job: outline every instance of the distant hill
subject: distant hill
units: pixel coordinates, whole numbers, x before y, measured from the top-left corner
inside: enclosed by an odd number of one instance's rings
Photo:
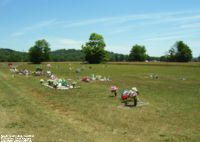
[[[51,52],[50,55],[50,60],[53,61],[82,61],[84,60],[84,56],[85,56],[83,52],[80,51],[82,50],[69,49],[65,50],[67,49],[59,49],[61,50],[56,50]],[[109,61],[127,61],[128,59],[128,55],[120,54],[112,52],[107,51],[110,59]]]
[[[51,51],[50,54],[50,61],[83,61],[85,56],[83,52],[80,51],[82,50],[70,49],[58,49],[60,50]],[[17,51],[10,49],[0,48],[0,62],[14,62],[29,61],[28,54],[27,52],[23,52]],[[128,60],[128,56],[127,55],[119,54],[112,52],[108,52],[110,59],[109,61],[126,61]]]
[[[61,49],[59,50],[51,51],[50,54],[50,61],[80,61],[84,59],[84,54],[79,50],[71,49],[65,50],[67,49]],[[17,51],[10,49],[0,48],[0,62],[14,62],[29,61],[28,54],[27,52],[23,52]]]
[[[10,62],[15,62],[28,61],[28,54],[25,52],[21,52],[9,49],[0,48],[0,62],[7,62],[5,61]]]
[[[112,52],[107,51],[109,55],[110,60],[108,61],[117,61],[115,62],[121,61],[119,62],[124,61],[128,61],[128,55],[120,54]]]
[[[82,50],[70,49],[58,49],[60,50],[51,51],[50,54],[50,61],[55,61],[53,62],[62,61],[83,61],[85,56],[83,52],[80,51]],[[23,52],[12,50],[13,49],[0,48],[0,62],[28,62],[29,60],[28,54],[27,52]],[[107,51],[107,52],[109,56],[109,61],[113,61],[117,62],[128,61],[128,55],[122,54],[120,54],[112,52]],[[147,60],[150,61],[168,61],[165,56],[158,57],[154,57],[148,56]],[[192,59],[196,62],[200,61],[200,56]]]
[[[84,53],[81,52],[81,50],[71,49],[66,49],[68,50],[64,49],[60,49],[58,50],[52,51],[50,54],[50,61],[82,61],[84,58]]]
[[[82,50],[70,49],[58,49],[60,50],[51,51],[50,54],[50,61],[83,61],[85,56],[83,52],[80,51]],[[28,54],[27,52],[23,52],[17,51],[10,49],[0,48],[0,62],[14,62],[29,61]],[[128,59],[128,55],[120,54],[108,51],[109,56],[110,60],[108,61],[127,61]]]

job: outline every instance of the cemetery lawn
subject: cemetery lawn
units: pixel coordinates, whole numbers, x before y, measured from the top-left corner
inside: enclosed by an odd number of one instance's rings
[[[200,64],[196,63],[177,64],[175,63],[135,63],[129,64],[119,63],[112,63],[96,65],[92,65],[76,63],[66,63],[51,63],[53,73],[60,78],[71,79],[77,80],[79,86],[82,86],[78,89],[64,90],[59,90],[51,89],[41,85],[39,81],[42,77],[15,75],[14,78],[8,68],[7,63],[0,63],[0,135],[34,135],[33,142],[87,142],[154,142],[159,141],[174,142],[200,142]],[[110,97],[110,88],[113,84],[119,87],[119,91],[123,89],[130,89],[136,86],[140,93],[139,99],[147,104],[146,105],[135,107],[124,107],[120,99],[120,94],[116,97]],[[109,76],[112,81],[106,82],[97,82],[86,83],[79,81],[82,76],[90,75],[97,74],[104,76]],[[26,69],[34,71],[37,66],[47,70],[46,62],[40,65],[36,65],[25,63],[13,63],[19,65],[18,69]],[[159,79],[151,79],[150,74],[157,74]],[[78,68],[82,69],[80,74],[76,74],[74,70]],[[69,70],[69,64],[71,64],[72,71]]]

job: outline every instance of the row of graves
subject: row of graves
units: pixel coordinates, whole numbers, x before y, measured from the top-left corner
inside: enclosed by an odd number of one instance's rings
[[[44,71],[41,69],[36,69],[35,75],[38,76],[43,76],[47,78],[48,79],[40,79],[40,83],[43,85],[52,89],[65,90],[77,88],[80,88],[80,86],[78,86],[76,81],[74,81],[71,79],[58,78],[54,73],[49,70],[45,71]]]
[[[106,77],[106,76],[91,74],[93,75],[87,76],[82,77],[81,81],[85,82],[89,83],[87,82],[99,81],[103,81],[103,82],[107,81],[111,81],[110,78],[111,77]]]
[[[17,75],[16,74],[27,76],[27,77],[31,75],[34,76],[39,76],[43,78],[41,80],[40,78],[40,83],[45,86],[51,88],[62,90],[66,90],[75,88],[79,88],[81,87],[77,85],[77,82],[79,82],[79,80],[75,81],[71,79],[58,78],[57,76],[50,71],[51,67],[51,65],[49,64],[47,64],[47,68],[50,70],[46,70],[46,71],[41,68],[37,67],[34,72],[26,69],[19,70],[18,71],[17,66],[13,66],[12,64],[9,64],[9,68],[13,75]],[[92,74],[93,75],[87,76],[83,76],[80,80],[80,81],[89,83],[87,82],[103,81],[103,82],[107,81],[111,81],[110,78],[105,76]],[[81,71],[80,67],[75,70],[75,74],[80,75]],[[93,67],[89,67],[90,70]]]
[[[9,69],[12,74],[13,78],[16,74],[27,76],[32,74],[32,72],[26,69],[20,69],[22,70],[17,69],[17,66],[15,66],[12,64],[8,64]]]
[[[70,79],[59,78],[49,70],[46,70],[46,71],[41,68],[36,68],[35,71],[31,71],[26,69],[17,69],[17,66],[15,66],[12,64],[8,64],[9,69],[12,74],[13,77],[18,74],[19,75],[23,75],[27,77],[30,76],[37,76],[45,79],[40,79],[41,86],[42,85],[51,88],[55,89],[64,90],[76,88],[80,88],[81,87],[77,85],[77,82]],[[47,65],[48,69],[50,69],[50,65],[48,63]]]
[[[77,82],[80,81],[88,83],[91,82],[100,81],[104,82],[107,81],[111,81],[110,78],[105,76],[92,74],[93,75],[88,76],[84,76],[79,80],[77,81],[75,81],[71,79],[58,78],[54,73],[49,70],[46,70],[46,71],[41,68],[36,68],[35,71],[30,71],[26,69],[20,70],[18,70],[16,66],[10,65],[9,64],[9,68],[12,73],[26,76],[32,75],[33,76],[38,76],[42,78],[41,80],[40,78],[40,84],[44,86],[52,89],[65,90],[79,88],[81,87],[77,85]],[[136,106],[139,104],[140,106],[143,102],[139,100],[139,94],[140,94],[137,88],[135,87],[130,88],[132,89],[124,89],[119,91],[118,87],[116,86],[111,86],[111,88],[110,90],[113,97],[115,97],[119,94],[120,94],[121,102],[124,103],[125,106]],[[149,77],[152,79],[158,79],[157,75],[153,75]],[[75,73],[80,74],[81,70],[76,68]],[[50,69],[50,65],[48,63],[48,69]]]
[[[53,89],[65,90],[77,88],[79,88],[81,87],[77,85],[77,82],[72,80],[73,79],[67,79],[55,77],[57,76],[55,75],[50,71],[47,71],[47,78],[49,78],[45,81],[44,79],[40,79],[40,83],[45,86]]]

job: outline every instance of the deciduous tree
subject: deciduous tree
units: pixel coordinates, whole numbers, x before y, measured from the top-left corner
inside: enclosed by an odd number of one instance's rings
[[[82,45],[82,50],[85,54],[85,60],[89,63],[93,63],[97,64],[102,62],[103,61],[108,60],[108,56],[106,51],[104,49],[106,45],[104,41],[104,39],[102,35],[96,33],[92,33],[89,38],[89,41],[84,44],[86,45]]]
[[[130,52],[129,56],[129,60],[132,61],[145,61],[147,57],[145,46],[137,45],[137,44],[133,46]]]
[[[48,61],[49,59],[49,55],[50,51],[49,44],[46,40],[43,39],[41,40],[36,41],[34,46],[29,49],[29,57],[31,62],[34,63],[40,63],[44,61]]]

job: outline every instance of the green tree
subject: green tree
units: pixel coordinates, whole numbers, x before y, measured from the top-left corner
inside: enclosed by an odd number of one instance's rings
[[[176,49],[172,47],[169,51],[167,56],[167,60],[171,62],[177,61],[176,60]]]
[[[36,41],[34,46],[29,49],[29,57],[31,62],[34,63],[40,63],[44,61],[48,61],[49,59],[49,55],[50,51],[49,44],[46,40],[43,39],[41,40]]]
[[[192,52],[188,45],[186,44],[182,41],[177,41],[179,42],[176,42],[175,46],[177,51],[176,52],[175,57],[177,62],[188,62],[192,60]]]
[[[89,41],[84,44],[86,45],[82,45],[82,50],[85,55],[85,60],[89,63],[93,63],[97,64],[102,62],[103,61],[107,61],[109,59],[107,53],[104,49],[106,45],[104,41],[104,40],[103,36],[95,33],[92,33],[89,38]]]
[[[124,55],[124,60],[127,61],[129,60],[129,55]]]
[[[124,55],[122,54],[120,54],[119,61],[124,61],[125,59]]]
[[[130,52],[129,56],[129,60],[132,61],[145,61],[147,57],[145,46],[137,45],[137,44],[133,46]]]
[[[117,54],[115,54],[115,61],[119,61],[119,55]]]
[[[198,61],[200,61],[200,56],[199,54]]]
[[[168,56],[165,55],[160,57],[160,61],[164,61],[164,62],[168,61]]]

